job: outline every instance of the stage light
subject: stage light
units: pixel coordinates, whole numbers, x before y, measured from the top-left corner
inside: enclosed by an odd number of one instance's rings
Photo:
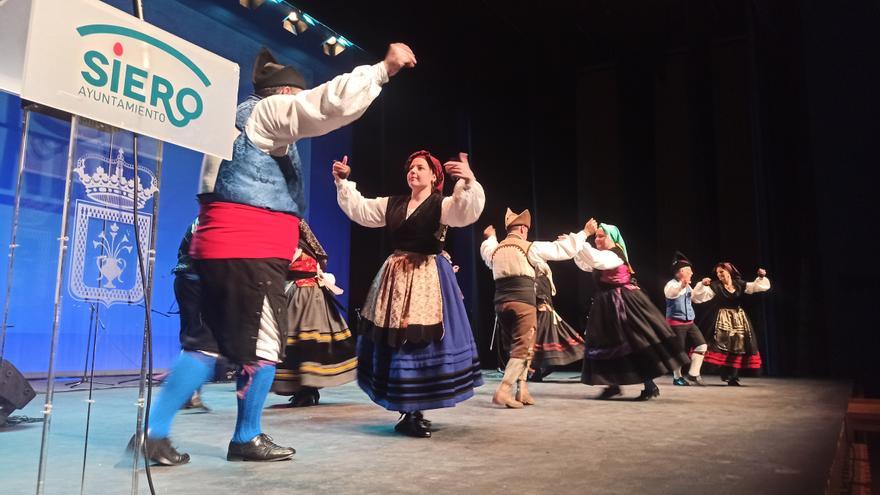
[[[308,29],[311,23],[306,21],[306,15],[293,10],[284,20],[282,24],[283,28],[293,34],[296,35],[300,34]]]
[[[251,9],[256,9],[262,6],[267,0],[244,0],[240,0],[240,6]],[[271,3],[280,3],[284,0],[268,0]]]
[[[330,56],[336,56],[343,52],[348,46],[351,46],[351,42],[343,37],[331,36],[322,43],[322,45],[324,54]]]

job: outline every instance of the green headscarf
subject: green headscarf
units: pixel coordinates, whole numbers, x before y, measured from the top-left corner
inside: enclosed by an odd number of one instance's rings
[[[619,229],[615,226],[610,224],[601,223],[597,226],[602,229],[606,234],[623,252],[625,259],[626,264],[629,265],[627,248],[624,239],[623,239]]]

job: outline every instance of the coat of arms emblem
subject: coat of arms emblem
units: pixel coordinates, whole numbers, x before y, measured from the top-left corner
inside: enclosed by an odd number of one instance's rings
[[[142,301],[144,296],[137,256],[135,242],[139,242],[144,256],[148,254],[152,215],[141,211],[158,190],[158,181],[151,170],[139,167],[137,187],[132,166],[125,161],[124,152],[120,147],[114,160],[95,153],[87,153],[78,159],[74,171],[77,181],[82,185],[85,196],[77,199],[74,219],[69,282],[69,290],[74,299],[92,302],[100,302],[107,306],[118,303],[136,304]],[[136,239],[133,208],[138,208],[137,222],[140,239]]]

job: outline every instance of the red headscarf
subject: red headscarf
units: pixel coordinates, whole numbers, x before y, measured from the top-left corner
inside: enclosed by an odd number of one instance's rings
[[[736,280],[741,278],[741,274],[733,264],[729,262],[721,262],[716,265],[713,271],[717,273],[717,268],[722,268],[730,274],[732,279]]]
[[[427,161],[437,179],[434,188],[435,192],[442,192],[444,183],[444,172],[440,161],[429,152],[424,150],[413,152],[407,159],[405,165],[405,170],[408,172],[412,163],[416,158],[421,157]]]

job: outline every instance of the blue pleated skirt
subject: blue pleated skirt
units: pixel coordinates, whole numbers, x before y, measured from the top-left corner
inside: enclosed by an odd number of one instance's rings
[[[385,340],[375,341],[367,336],[358,336],[358,385],[377,404],[391,411],[410,412],[451,407],[472,397],[474,388],[483,384],[476,346],[459,287],[450,263],[444,256],[435,256],[439,276],[443,309],[443,337],[438,341],[417,344],[405,343],[398,347],[388,346]]]

